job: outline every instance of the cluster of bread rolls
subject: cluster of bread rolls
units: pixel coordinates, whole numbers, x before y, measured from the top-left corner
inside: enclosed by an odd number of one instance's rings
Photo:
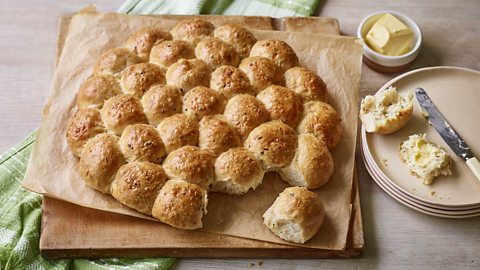
[[[132,34],[122,46],[103,53],[95,64],[93,74],[81,85],[77,96],[76,107],[67,124],[66,139],[73,154],[79,158],[78,170],[85,183],[96,190],[109,194],[125,205],[155,218],[174,227],[189,230],[202,228],[202,217],[206,212],[208,191],[241,195],[261,185],[265,172],[274,171],[279,173],[284,181],[298,188],[285,190],[265,214],[265,223],[273,232],[285,240],[302,243],[308,240],[318,231],[324,216],[323,205],[316,194],[307,190],[321,187],[331,178],[334,164],[330,152],[340,140],[342,128],[340,116],[327,102],[326,83],[313,71],[300,67],[296,53],[286,42],[279,40],[257,40],[253,34],[243,27],[230,23],[216,27],[206,20],[190,19],[180,22],[168,32],[157,28],[146,28]]]

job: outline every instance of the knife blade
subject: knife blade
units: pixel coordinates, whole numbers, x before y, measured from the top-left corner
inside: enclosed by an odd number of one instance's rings
[[[423,115],[427,118],[429,122],[436,130],[456,155],[462,157],[480,182],[480,163],[476,157],[472,153],[470,148],[464,140],[459,135],[443,116],[434,104],[423,88],[417,88],[415,91],[416,98],[423,112]]]

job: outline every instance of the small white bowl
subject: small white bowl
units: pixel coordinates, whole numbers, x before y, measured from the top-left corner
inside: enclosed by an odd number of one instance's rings
[[[396,17],[412,30],[414,37],[412,43],[412,50],[404,55],[396,56],[388,56],[378,53],[372,49],[364,42],[363,48],[364,50],[364,61],[370,68],[383,73],[394,73],[405,69],[414,61],[420,52],[422,41],[422,34],[420,29],[416,23],[409,17],[400,13],[392,11],[380,11],[369,15],[362,20],[357,30],[357,37],[365,40],[365,37],[375,22],[382,16],[388,12]]]

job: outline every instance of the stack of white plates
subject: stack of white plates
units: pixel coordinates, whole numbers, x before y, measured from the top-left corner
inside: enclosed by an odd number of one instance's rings
[[[449,218],[463,218],[480,216],[480,183],[469,169],[461,158],[457,157],[439,135],[434,128],[430,126],[422,115],[418,103],[414,100],[414,113],[407,125],[395,133],[388,135],[379,135],[366,133],[364,126],[361,132],[362,154],[366,167],[375,182],[388,194],[396,200],[406,206],[423,213],[434,216]],[[480,72],[460,68],[448,67],[435,67],[416,70],[402,75],[385,84],[382,89],[390,85],[394,85],[401,94],[413,90],[417,87],[424,88],[438,108],[455,129],[469,145],[476,156],[480,158],[480,145],[478,141],[480,117]],[[400,143],[407,139],[411,134],[426,133],[427,139],[443,147],[452,157],[454,161],[453,172],[451,176],[440,176],[432,185],[426,185],[410,173],[406,165],[400,159],[398,149]]]

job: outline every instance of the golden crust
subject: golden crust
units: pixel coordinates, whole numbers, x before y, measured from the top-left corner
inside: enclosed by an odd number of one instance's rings
[[[267,58],[271,60],[283,70],[284,72],[291,68],[299,65],[299,60],[295,52],[285,41],[277,40],[260,40],[255,43],[251,49],[250,57],[255,56],[259,56]]]
[[[269,114],[271,120],[280,120],[286,124],[294,128],[298,123],[301,116],[303,107],[302,106],[301,100],[297,94],[289,89],[285,87],[273,85],[260,92],[257,96],[258,99],[263,102]]]
[[[199,142],[198,146],[203,149],[207,151],[214,156],[217,156],[224,152],[230,148],[241,146],[242,142],[236,130],[231,126],[223,115],[215,115],[213,116],[207,116],[203,117],[199,124]]]
[[[202,219],[203,215],[207,213],[207,204],[208,202],[206,190],[194,184],[179,180],[168,180],[161,189],[159,194],[156,199],[152,211],[152,216],[173,227],[185,230],[195,230],[203,227]]]
[[[66,132],[66,139],[69,147],[72,152],[75,156],[80,156],[82,150],[87,141],[97,135],[106,132],[105,128],[102,121],[100,113],[96,110],[92,109],[81,109],[74,112],[70,117],[67,123]]]
[[[300,67],[293,67],[285,72],[285,77],[286,87],[292,90],[301,96],[304,102],[313,101],[317,101],[328,102],[328,95],[326,85],[322,78],[314,72],[308,69]]]
[[[146,116],[150,124],[157,126],[163,119],[177,113],[181,113],[182,109],[182,101],[183,97],[181,92],[178,88],[174,86],[164,85],[155,85],[150,88],[143,96],[141,102]]]
[[[149,63],[155,64],[159,66],[166,71],[168,67],[175,63],[180,59],[190,59],[195,58],[194,47],[193,45],[185,41],[177,40],[168,40],[170,41],[165,41],[153,47],[151,51],[150,56]]]
[[[109,75],[118,76],[120,72],[128,66],[142,62],[141,59],[135,54],[131,52],[125,48],[115,48],[109,50],[102,54],[96,62],[94,66],[94,74],[105,74]]]
[[[187,19],[179,22],[171,29],[171,33],[174,39],[183,40],[191,43],[195,45],[205,38],[213,35],[213,33],[215,26],[211,23],[207,21],[200,19]]]
[[[183,110],[182,108],[184,114],[193,116],[200,120],[203,116],[210,115],[219,114],[223,113],[225,106],[225,98],[219,93],[207,87],[197,86],[185,94],[183,100]]]
[[[121,135],[123,131],[127,126],[138,123],[146,123],[147,121],[145,116],[143,110],[140,100],[135,96],[126,94],[122,94],[113,97],[105,101],[104,107],[102,108],[101,112],[103,120],[107,129],[117,135]]]
[[[179,88],[182,92],[184,94],[191,90],[193,88],[197,86],[204,86],[208,87],[210,80],[210,75],[211,71],[207,64],[201,60],[197,59],[180,59],[174,64],[169,67],[166,74],[167,84],[175,86]]]
[[[124,44],[123,46],[132,52],[136,54],[144,61],[148,61],[150,53],[153,47],[158,44],[166,40],[172,40],[172,36],[169,32],[161,30],[162,29],[151,27],[146,27],[130,35],[130,36]]]
[[[120,85],[115,77],[110,75],[93,75],[83,82],[80,86],[77,96],[76,105],[77,103],[78,108],[83,109],[88,108],[99,109],[103,107],[104,101],[112,97],[121,93]]]
[[[199,125],[197,121],[193,116],[189,116],[182,114],[175,114],[171,116],[166,118],[159,124],[157,128],[164,144],[166,152],[169,153],[186,145],[197,145],[199,134]]]
[[[195,54],[198,59],[202,60],[208,64],[212,71],[220,66],[225,65],[238,66],[240,60],[239,56],[233,47],[229,44],[217,38],[209,37],[211,38],[206,38],[198,43],[195,48]]]
[[[136,95],[138,97],[142,97],[145,92],[152,86],[158,84],[165,84],[166,80],[165,75],[162,69],[157,66],[153,64],[147,63],[141,63],[139,64],[131,65],[121,72],[121,82],[123,89],[124,93]]]
[[[229,99],[238,94],[249,94],[253,95],[256,93],[251,85],[247,76],[244,72],[237,68],[232,66],[225,65],[218,68],[212,73],[210,81],[210,88],[214,89],[222,94],[228,99]]]
[[[252,56],[254,57],[249,57],[242,60],[238,68],[246,74],[255,90],[256,94],[266,88],[271,85],[285,85],[285,80],[281,68],[276,65],[273,61],[264,57],[256,56]]]
[[[163,143],[157,130],[152,126],[145,124],[136,124],[126,127],[119,140],[120,148],[127,162],[142,161],[146,161],[160,164],[165,155],[165,151]]]
[[[245,28],[237,24],[233,23],[228,23],[216,28],[214,31],[214,37],[218,38],[232,45],[240,56],[240,57],[245,58],[249,56],[251,48],[257,40],[253,34]]]
[[[162,167],[156,164],[148,162],[133,162],[122,166],[117,172],[111,187],[111,193],[113,197],[122,203],[145,214],[150,215],[154,203],[160,189],[165,183],[167,181],[167,177]]]

